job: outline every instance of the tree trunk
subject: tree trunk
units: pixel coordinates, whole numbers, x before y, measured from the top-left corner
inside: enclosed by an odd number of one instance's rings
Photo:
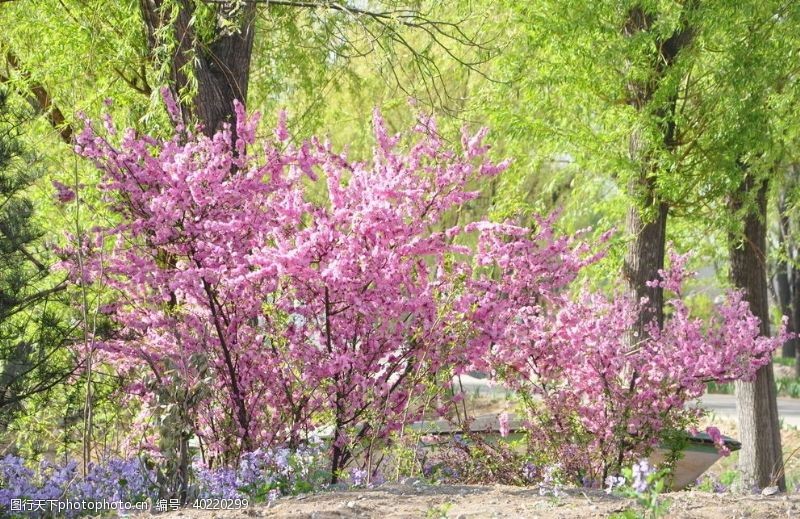
[[[256,6],[255,2],[245,2],[240,13],[236,14],[238,30],[232,33],[220,33],[210,42],[200,42],[192,29],[192,18],[196,15],[191,0],[178,0],[178,12],[172,28],[177,47],[171,55],[170,71],[171,91],[176,99],[182,98],[179,94],[189,86],[188,66],[197,80],[197,91],[193,99],[180,103],[185,123],[195,118],[202,124],[204,133],[210,136],[221,128],[223,123],[235,121],[233,105],[234,99],[246,104],[250,71],[250,64],[254,39]],[[163,8],[164,0],[139,0],[147,32],[148,45],[152,54],[160,43],[155,35],[167,20]],[[234,16],[225,12],[226,6],[219,5],[223,16]]]
[[[788,310],[788,326],[790,332],[797,332],[800,328],[800,270],[797,265],[799,257],[797,243],[797,224],[793,225],[789,215],[789,207],[788,194],[796,190],[800,181],[800,165],[794,163],[789,166],[781,188],[779,204],[781,243],[782,251],[785,255],[789,301],[786,310]],[[792,353],[795,359],[795,376],[800,378],[800,338],[794,338],[789,341],[792,346],[788,348],[784,347],[784,355]]]
[[[628,212],[626,222],[626,231],[632,238],[627,250],[624,263],[624,277],[628,287],[629,294],[637,301],[647,297],[648,303],[641,308],[631,342],[637,342],[644,337],[647,325],[655,321],[659,327],[663,326],[663,290],[659,287],[647,287],[647,282],[659,278],[658,271],[664,267],[668,206],[664,203],[655,200],[652,190],[648,189],[644,205],[646,213],[640,207],[633,205]],[[647,215],[650,211],[655,212],[653,216]],[[635,190],[637,186],[630,188]]]
[[[632,179],[628,186],[628,192],[634,202],[629,209],[626,220],[626,232],[631,238],[624,261],[623,274],[629,295],[637,301],[647,297],[647,303],[641,307],[635,328],[631,332],[630,342],[634,344],[644,337],[646,327],[654,321],[660,328],[663,324],[663,288],[646,286],[648,281],[659,279],[659,270],[664,268],[667,217],[669,210],[668,204],[659,198],[655,184],[659,165],[645,143],[639,129],[631,133],[629,144],[629,157],[638,167],[639,174]],[[648,79],[627,82],[627,103],[644,117],[653,116],[659,123],[662,143],[665,150],[672,154],[677,147],[675,116],[678,88],[663,104],[653,105],[653,97],[661,81],[672,67],[681,51],[690,45],[695,35],[687,19],[695,6],[693,1],[688,1],[681,14],[681,24],[669,38],[655,40],[658,55],[653,58],[653,68]],[[641,6],[634,6],[629,11],[623,30],[625,37],[633,37],[640,33],[650,31],[656,19]]]
[[[787,195],[788,185],[782,185],[779,195],[778,206],[779,225],[778,230],[778,243],[780,255],[775,264],[775,274],[774,278],[775,298],[782,313],[788,320],[787,328],[790,333],[798,329],[795,309],[800,302],[795,301],[796,295],[795,279],[798,273],[793,263],[794,258],[790,222],[788,211]],[[786,341],[782,346],[781,356],[789,358],[795,358],[797,349],[796,347],[797,339],[793,338]]]
[[[198,58],[195,72],[197,76],[198,91],[194,101],[194,109],[197,117],[204,127],[204,133],[210,135],[221,129],[222,125],[227,122],[234,123],[233,101],[238,100],[245,106],[247,98],[251,58],[253,46],[255,13],[255,3],[247,3],[244,7],[240,29],[237,33],[220,37],[204,49],[198,49]]]
[[[158,415],[159,421],[159,439],[158,443],[159,451],[163,457],[162,464],[158,467],[156,481],[160,499],[178,499],[181,504],[186,504],[189,496],[190,476],[190,463],[189,442],[193,434],[194,426],[190,417],[191,413],[187,405],[188,398],[183,389],[175,385],[163,386],[157,392],[159,407]]]
[[[757,372],[755,380],[751,382],[736,382],[737,408],[742,446],[739,465],[744,490],[748,491],[754,486],[761,488],[777,484],[781,490],[785,490],[785,479],[782,473],[782,454],[779,419],[776,399],[777,395],[772,364],[768,363]],[[768,294],[766,268],[766,212],[767,180],[756,181],[747,175],[738,190],[733,196],[730,203],[731,209],[734,213],[741,211],[749,197],[755,196],[755,206],[745,215],[743,236],[730,236],[730,278],[735,287],[744,291],[751,310],[761,321],[761,333],[769,336]]]

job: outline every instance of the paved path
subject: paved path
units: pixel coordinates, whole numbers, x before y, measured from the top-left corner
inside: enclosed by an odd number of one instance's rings
[[[499,398],[506,398],[513,395],[513,391],[499,385],[494,385],[484,378],[477,378],[464,374],[461,378],[461,385],[465,394],[469,395]],[[734,395],[722,394],[705,394],[697,403],[717,416],[736,419],[736,403]],[[778,410],[784,424],[800,428],[800,399],[785,398],[781,397],[778,401]]]
[[[707,394],[700,398],[700,405],[718,416],[736,418],[736,403],[734,395],[722,394]],[[800,399],[778,397],[778,409],[781,419],[784,424],[796,427],[800,427]]]

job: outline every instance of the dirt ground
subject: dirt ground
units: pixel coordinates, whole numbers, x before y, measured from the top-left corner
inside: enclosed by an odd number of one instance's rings
[[[638,508],[634,501],[595,490],[566,489],[559,497],[539,495],[538,489],[504,486],[430,485],[413,480],[408,484],[392,484],[369,490],[332,491],[280,498],[271,505],[256,505],[244,510],[205,510],[187,509],[162,516],[171,519],[227,519],[253,517],[305,519],[372,518],[387,519],[414,518],[438,519],[519,518],[573,519],[605,518],[615,513]],[[698,491],[683,491],[665,494],[661,497],[671,503],[666,518],[677,519],[800,518],[800,493],[743,496],[729,493],[717,494]],[[800,480],[800,430],[785,427],[782,431],[787,477],[792,489]],[[513,403],[506,400],[482,400],[470,402],[470,411],[475,414],[513,410]],[[707,473],[716,477],[734,469],[738,455],[719,460]],[[737,437],[736,421],[709,417],[706,422],[716,425],[726,434]]]
[[[214,511],[189,509],[168,514],[169,519],[220,519],[253,517],[307,519],[364,518],[397,519],[401,518],[454,519],[501,518],[603,518],[636,506],[632,501],[597,491],[570,490],[560,497],[540,496],[536,489],[501,486],[433,486],[417,484],[413,485],[390,485],[371,490],[360,490],[329,492],[293,497],[280,498],[270,506],[260,505],[243,510]],[[664,498],[671,502],[667,517],[672,518],[712,519],[731,518],[785,518],[800,517],[800,495],[742,496],[691,491],[664,494]]]

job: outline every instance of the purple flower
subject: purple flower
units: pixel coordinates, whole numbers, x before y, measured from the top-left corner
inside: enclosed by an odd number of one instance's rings
[[[623,486],[626,482],[625,477],[621,476],[608,476],[605,481],[606,487],[605,492],[610,495],[614,489]]]
[[[245,497],[239,491],[239,487],[237,484],[237,474],[236,470],[231,468],[222,467],[215,469],[207,469],[201,468],[196,471],[199,497],[204,498],[236,499]]]
[[[12,499],[92,501],[141,501],[154,496],[153,475],[143,467],[142,463],[136,459],[129,460],[114,458],[108,460],[101,464],[93,464],[84,478],[79,477],[76,461],[70,461],[62,465],[43,460],[34,471],[27,467],[21,458],[14,456],[6,456],[0,460],[0,513],[9,508]],[[80,511],[68,511],[69,517],[79,515]]]
[[[648,478],[654,471],[649,465],[648,459],[643,459],[634,464],[632,468],[632,486],[635,491],[639,493],[645,492],[649,486]]]
[[[543,496],[548,495],[552,495],[557,497],[561,494],[560,483],[557,476],[562,467],[559,463],[554,465],[549,465],[544,468],[542,480],[539,485],[539,495]]]
[[[145,468],[140,460],[112,458],[101,464],[92,464],[86,477],[76,485],[76,492],[80,499],[90,500],[129,501],[138,501],[154,494],[154,487],[155,476]]]
[[[16,456],[8,455],[0,459],[0,494],[0,507],[9,509],[12,499],[31,498],[36,498],[36,489],[31,482],[34,476],[34,472],[25,466],[22,459]]]
[[[357,487],[365,486],[367,482],[368,476],[367,470],[356,468],[352,468],[350,471],[350,481],[352,486]]]
[[[540,477],[540,468],[532,463],[529,462],[524,465],[522,472],[522,475],[524,479],[530,482],[534,481]]]
[[[56,181],[52,181],[52,186],[57,190],[56,197],[57,201],[61,203],[68,203],[75,199],[76,195],[74,191],[63,183]]]

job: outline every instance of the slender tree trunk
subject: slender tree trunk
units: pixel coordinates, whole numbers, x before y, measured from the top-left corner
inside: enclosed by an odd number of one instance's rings
[[[745,492],[754,486],[761,488],[776,484],[781,490],[785,490],[785,479],[782,474],[782,453],[776,389],[772,364],[768,363],[758,371],[754,382],[736,382],[737,408],[742,445],[739,467]],[[769,336],[768,291],[766,269],[766,214],[767,180],[756,181],[748,175],[730,201],[732,212],[741,211],[749,197],[755,197],[755,207],[744,216],[744,228],[742,236],[730,236],[730,277],[734,286],[744,291],[751,310],[761,321],[761,333]]]
[[[793,262],[794,257],[789,215],[788,211],[787,194],[788,186],[784,184],[779,192],[778,209],[779,224],[778,229],[778,244],[780,255],[775,264],[775,273],[774,277],[775,297],[780,308],[782,315],[788,318],[788,332],[794,332],[798,328],[794,309],[798,303],[795,299],[795,280],[797,272]],[[793,338],[786,341],[782,346],[781,356],[795,359],[797,339]]]
[[[188,448],[194,427],[190,418],[190,411],[187,407],[182,388],[171,385],[160,388],[158,392],[159,412],[159,451],[165,460],[157,474],[157,483],[159,491],[159,499],[179,499],[182,504],[186,504],[189,495],[190,465],[191,461]]]
[[[788,307],[789,313],[789,331],[796,332],[800,329],[800,270],[797,265],[797,261],[800,260],[797,243],[797,225],[793,223],[789,216],[788,204],[788,193],[797,189],[800,182],[800,165],[794,163],[789,166],[787,173],[789,178],[785,178],[781,189],[780,212],[781,220],[780,224],[782,236],[786,244],[784,251],[786,255],[786,266],[790,299]],[[800,378],[800,338],[790,340],[794,347],[795,367],[795,376]]]

